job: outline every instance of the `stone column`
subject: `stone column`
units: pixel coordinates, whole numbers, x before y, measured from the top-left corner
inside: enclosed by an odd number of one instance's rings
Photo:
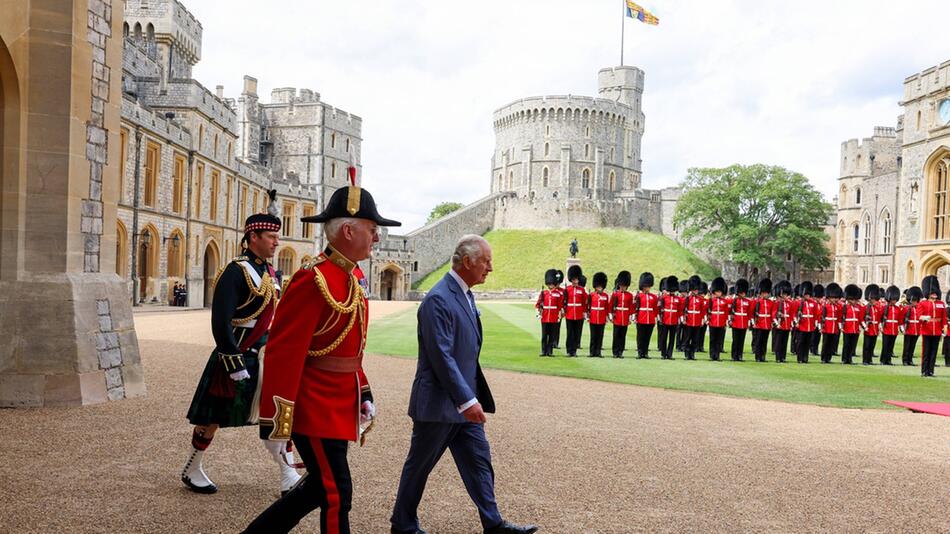
[[[46,0],[27,2],[0,0],[0,80],[3,116],[2,143],[2,262],[0,269],[0,379],[0,406],[41,406],[89,404],[142,395],[146,393],[128,294],[115,269],[122,47],[122,3],[114,0]]]

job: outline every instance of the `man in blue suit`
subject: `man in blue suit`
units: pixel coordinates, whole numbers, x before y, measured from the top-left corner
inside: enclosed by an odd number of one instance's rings
[[[482,339],[482,326],[470,287],[483,283],[492,270],[490,245],[480,236],[468,235],[461,238],[452,257],[452,268],[423,299],[418,312],[418,334],[419,358],[410,397],[408,414],[414,420],[410,448],[402,473],[392,519],[392,534],[426,534],[420,529],[417,512],[428,476],[447,448],[451,451],[464,484],[477,508],[485,534],[531,534],[539,529],[534,526],[518,526],[503,520],[495,501],[490,449],[483,426],[487,419],[485,413],[495,413],[494,400],[478,362]]]

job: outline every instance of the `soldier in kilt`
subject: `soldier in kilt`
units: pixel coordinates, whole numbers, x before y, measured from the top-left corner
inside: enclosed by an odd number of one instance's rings
[[[254,214],[246,220],[242,255],[231,260],[215,278],[211,323],[216,345],[200,378],[187,415],[188,420],[194,426],[191,442],[191,451],[181,474],[181,481],[196,493],[215,493],[218,489],[203,470],[203,456],[219,428],[257,425],[260,364],[258,354],[266,342],[269,326],[278,300],[280,283],[273,268],[267,260],[273,256],[279,243],[280,219],[267,214]],[[272,455],[279,466],[281,492],[287,491],[298,481],[299,475],[281,455]]]

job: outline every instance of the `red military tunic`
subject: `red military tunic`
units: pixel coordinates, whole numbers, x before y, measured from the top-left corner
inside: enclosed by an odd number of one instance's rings
[[[776,303],[776,311],[774,321],[777,329],[790,332],[796,315],[798,303],[794,300],[790,299],[781,299]]]
[[[904,310],[901,306],[889,304],[886,304],[882,316],[882,331],[883,335],[891,336],[895,336],[899,334],[899,329],[903,322]]]
[[[713,297],[709,300],[708,311],[708,326],[715,328],[724,328],[727,322],[730,309],[730,304],[729,299],[722,297]]]
[[[772,324],[775,314],[775,302],[769,298],[756,298],[753,306],[752,327],[756,329],[768,330],[771,329]]]
[[[634,295],[628,291],[616,290],[611,296],[608,306],[608,311],[612,316],[612,324],[616,326],[629,326],[632,317],[633,307]]]
[[[916,304],[906,304],[903,308],[904,326],[906,335],[917,336],[921,334],[921,327],[919,317],[919,311]]]
[[[654,293],[638,292],[634,297],[634,306],[635,320],[637,324],[652,324],[656,322],[660,312],[659,296]]]
[[[751,323],[752,300],[746,297],[735,297],[732,302],[731,319],[731,326],[735,329],[747,329]]]
[[[355,441],[358,437],[360,401],[372,399],[368,382],[361,366],[368,318],[367,301],[361,285],[363,274],[357,266],[334,250],[330,249],[296,272],[277,310],[266,347],[260,406],[261,435],[273,439],[288,439],[291,431],[311,437]]]
[[[678,295],[668,294],[663,297],[659,302],[660,308],[660,320],[663,325],[671,326],[678,325],[683,314],[684,303],[684,299]]]
[[[607,320],[608,308],[610,297],[605,292],[599,291],[594,291],[589,296],[588,305],[588,317],[590,324],[595,324],[599,325],[606,324]]]
[[[947,325],[946,306],[942,300],[923,300],[917,306],[919,316],[921,323],[920,334],[927,336],[941,336]]]
[[[879,302],[871,304],[870,303],[865,306],[865,313],[864,317],[865,329],[865,335],[870,336],[874,336],[879,335],[882,317],[884,312],[883,305]]]
[[[541,323],[557,323],[560,319],[560,314],[564,307],[564,303],[563,292],[561,288],[556,287],[553,289],[546,289],[541,292],[536,303],[536,307],[541,316]]]
[[[818,326],[818,322],[820,310],[818,302],[811,298],[801,299],[798,307],[796,319],[797,321],[797,330],[804,332],[814,332]]]
[[[838,303],[828,302],[821,306],[821,319],[820,330],[822,334],[838,334],[840,331],[840,327],[842,320],[842,305]]]
[[[571,285],[565,289],[566,299],[566,305],[565,318],[568,320],[583,320],[587,305],[587,294],[585,289],[579,286]]]
[[[864,315],[864,307],[856,304],[844,304],[842,312],[842,332],[845,334],[859,334]]]
[[[708,311],[706,299],[698,295],[690,295],[685,298],[684,311],[684,325],[692,327],[699,327],[703,325]]]

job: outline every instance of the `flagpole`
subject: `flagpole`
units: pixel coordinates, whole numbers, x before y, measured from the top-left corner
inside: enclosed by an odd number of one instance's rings
[[[624,34],[626,11],[626,0],[621,0],[622,5],[623,7],[622,11],[621,24],[621,41],[620,62],[620,66],[624,65],[623,55],[624,49]]]

